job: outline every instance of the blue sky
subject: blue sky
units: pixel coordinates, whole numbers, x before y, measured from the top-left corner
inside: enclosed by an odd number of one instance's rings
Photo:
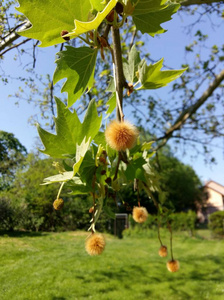
[[[0,130],[12,132],[29,151],[35,148],[35,143],[37,140],[37,135],[36,128],[28,123],[28,120],[31,115],[39,114],[39,110],[32,104],[29,104],[23,100],[19,101],[19,105],[15,105],[15,99],[7,96],[16,92],[19,86],[19,82],[12,80],[6,85],[0,84],[1,91],[0,98]],[[158,37],[152,38],[145,35],[144,38],[147,42],[147,46],[153,58],[157,60],[164,56],[164,63],[173,68],[180,68],[182,64],[190,60],[190,56],[185,54],[184,47],[194,40],[193,35],[196,31],[196,27],[192,30],[192,34],[186,34],[184,27],[188,23],[192,23],[195,19],[186,16],[182,18],[176,14],[173,20],[162,25],[168,31]],[[224,185],[224,158],[223,149],[214,149],[213,153],[216,158],[217,164],[212,166],[205,164],[203,156],[199,156],[193,160],[190,158],[191,152],[184,156],[178,152],[177,155],[183,162],[191,165],[195,170],[198,175],[203,181],[211,179],[216,181]],[[53,74],[55,67],[55,57],[56,49],[52,47],[50,48],[39,48],[36,69],[40,74],[48,73]],[[14,77],[25,75],[24,64],[24,60],[13,61],[13,57],[16,53],[16,49],[6,55],[4,60],[0,65],[0,72],[4,72],[10,74]],[[214,22],[221,25],[214,30],[208,20],[199,27],[210,36],[209,45],[223,43],[224,22],[214,18]],[[161,97],[166,97],[167,88],[156,90],[156,93]],[[224,141],[220,139],[219,144],[224,150]],[[208,50],[204,49],[205,54]]]

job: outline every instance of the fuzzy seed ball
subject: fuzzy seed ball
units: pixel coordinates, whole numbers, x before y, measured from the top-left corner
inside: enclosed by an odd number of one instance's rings
[[[85,244],[85,248],[88,254],[92,256],[96,255],[100,255],[103,251],[105,247],[105,240],[102,234],[93,233],[88,239],[87,239]]]
[[[168,253],[167,252],[167,247],[163,245],[160,247],[158,254],[159,252],[159,256],[164,257],[166,257]]]
[[[178,260],[169,260],[167,263],[167,269],[171,272],[176,272],[178,271],[180,267],[179,262]]]
[[[53,206],[55,210],[61,210],[63,208],[64,204],[64,202],[62,198],[58,199],[57,199],[53,202]]]
[[[130,123],[126,121],[121,122],[114,120],[108,125],[106,130],[105,133],[106,140],[110,147],[115,150],[119,151],[128,149],[132,148],[135,144],[138,136],[138,131],[136,127]]]
[[[133,210],[132,216],[133,214],[133,219],[138,223],[142,223],[146,221],[148,216],[148,213],[145,207],[134,207]]]

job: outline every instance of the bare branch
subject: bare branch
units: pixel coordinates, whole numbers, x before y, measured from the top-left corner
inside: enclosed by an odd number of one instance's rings
[[[164,146],[167,142],[172,136],[173,132],[180,129],[185,122],[199,109],[212,94],[215,89],[219,87],[220,83],[224,80],[224,70],[222,70],[215,78],[214,80],[209,86],[207,90],[205,90],[201,97],[196,101],[196,103],[189,107],[184,110],[177,119],[174,123],[166,132],[164,136],[157,139],[158,141],[162,139],[162,141],[157,148],[158,149]]]
[[[22,36],[20,36],[14,31],[20,27],[19,31],[17,32],[23,31],[31,27],[32,24],[28,21],[18,24],[15,28],[14,27],[11,31],[11,32],[4,37],[3,37],[1,42],[0,43],[0,51],[4,50],[7,47],[11,44],[16,40]],[[10,49],[13,47],[8,48]]]
[[[0,58],[2,56],[9,51],[15,48],[17,48],[21,45],[26,43],[32,39],[29,38],[27,39],[26,39],[19,43],[14,45],[0,53]]]

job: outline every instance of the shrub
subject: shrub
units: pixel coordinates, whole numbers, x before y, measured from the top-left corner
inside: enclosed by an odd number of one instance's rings
[[[188,231],[192,237],[193,233],[194,234],[196,219],[197,219],[196,213],[190,210],[186,213],[184,212],[178,213],[174,213],[170,215],[169,216],[169,220],[174,231]],[[131,215],[129,215],[129,221],[130,229],[126,230],[123,232],[125,236],[136,235],[140,236],[145,234],[147,230],[152,229],[156,229],[158,228],[157,219],[157,215],[150,215],[149,213],[147,221],[142,224],[139,224],[134,221]],[[167,223],[162,224],[163,228],[167,227]]]
[[[219,211],[212,213],[209,217],[209,228],[212,232],[215,235],[224,236],[224,211]]]
[[[190,210],[187,213],[183,212],[171,214],[170,217],[171,222],[172,226],[172,229],[178,231],[189,231],[191,236],[192,235],[193,235],[195,228],[195,224],[197,217],[196,213]]]

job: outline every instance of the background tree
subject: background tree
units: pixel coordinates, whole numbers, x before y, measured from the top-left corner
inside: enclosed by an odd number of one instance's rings
[[[0,191],[5,189],[8,188],[14,179],[17,168],[21,166],[25,159],[27,154],[27,151],[25,147],[21,144],[17,138],[15,138],[14,134],[3,131],[0,131]]]
[[[153,162],[155,163],[155,167],[160,176],[160,182],[161,190],[166,194],[166,199],[165,206],[169,206],[174,208],[175,212],[179,212],[183,211],[192,210],[196,211],[197,207],[197,202],[202,202],[202,185],[197,175],[192,167],[184,164],[173,155],[167,147],[162,152],[158,154],[157,159]]]

